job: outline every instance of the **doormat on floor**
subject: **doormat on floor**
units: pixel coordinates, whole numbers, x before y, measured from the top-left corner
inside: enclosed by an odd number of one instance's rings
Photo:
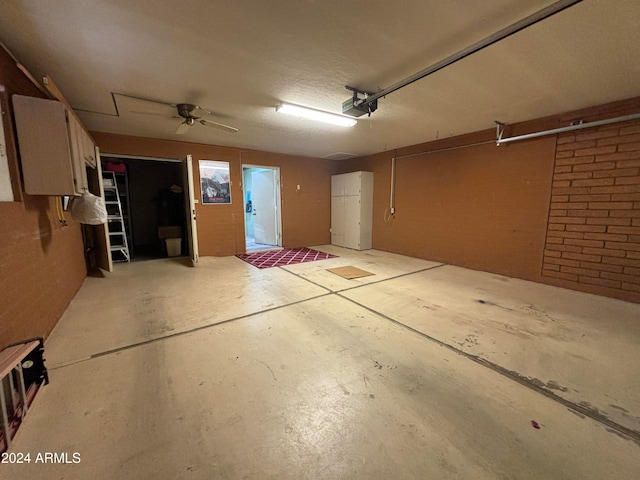
[[[283,266],[332,258],[337,258],[337,256],[304,247],[304,248],[276,250],[271,251],[259,252],[248,254],[238,254],[237,257],[254,266],[261,269],[279,266]]]
[[[340,267],[328,269],[326,270],[349,280],[352,279],[358,278],[375,275],[376,274],[351,266],[347,266],[343,267]]]

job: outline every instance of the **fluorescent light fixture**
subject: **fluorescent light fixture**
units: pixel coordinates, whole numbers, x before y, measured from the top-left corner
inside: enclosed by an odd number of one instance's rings
[[[346,127],[351,127],[357,124],[357,120],[351,117],[346,116],[323,111],[301,106],[283,103],[276,107],[276,111],[282,113],[290,115],[297,116],[314,120]]]

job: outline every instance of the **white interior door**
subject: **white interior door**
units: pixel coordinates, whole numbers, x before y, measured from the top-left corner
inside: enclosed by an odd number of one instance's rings
[[[184,178],[186,179],[185,198],[187,233],[187,239],[190,258],[193,266],[199,261],[198,241],[196,217],[194,184],[192,159],[191,155],[187,155],[185,165]]]
[[[278,245],[277,230],[276,186],[274,170],[265,170],[252,172],[252,184],[253,198],[252,202],[254,225],[254,233],[255,243],[270,245]]]

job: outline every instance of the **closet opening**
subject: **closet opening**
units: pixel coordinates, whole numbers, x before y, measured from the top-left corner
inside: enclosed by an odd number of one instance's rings
[[[188,255],[186,214],[185,205],[185,193],[187,189],[183,161],[178,159],[146,158],[108,154],[103,154],[101,158],[103,173],[103,178],[115,178],[121,205],[122,221],[128,245],[128,253],[130,261],[139,261]],[[111,251],[114,262],[127,261],[124,254],[113,246],[113,237]],[[110,225],[110,231],[120,227]]]

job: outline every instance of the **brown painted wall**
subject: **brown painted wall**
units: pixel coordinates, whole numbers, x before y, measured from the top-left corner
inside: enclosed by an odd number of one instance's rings
[[[342,162],[339,173],[360,170],[374,171],[373,248],[636,302],[640,302],[640,196],[640,132],[636,121],[604,127],[511,143],[495,147],[495,129],[438,141]],[[505,137],[566,126],[572,121],[591,121],[639,112],[640,99],[632,99],[507,127]],[[396,216],[385,222],[390,197],[391,159],[396,155]],[[596,183],[579,186],[583,190],[568,191],[583,181],[597,178]],[[557,219],[561,216],[572,217],[571,224]],[[600,194],[591,200],[576,195]],[[594,238],[595,233],[614,236]],[[585,255],[580,258],[567,258],[572,255]],[[553,221],[548,223],[550,207]],[[600,191],[600,186],[615,187]],[[597,247],[608,250],[596,252]]]
[[[546,138],[499,148],[490,143],[474,147],[396,159],[396,214],[391,221],[385,223],[384,214],[389,205],[390,181],[392,152],[373,156],[354,163],[351,168],[374,171],[374,223],[373,246],[378,249],[531,280],[538,281],[544,243],[553,165],[554,139]],[[482,136],[471,140],[482,141]]]
[[[43,96],[17,67],[9,55],[0,47],[0,92],[4,96],[2,104],[2,114],[16,202],[0,202],[0,304],[0,349],[8,344],[37,336],[47,337],[59,319],[86,277],[86,269],[83,251],[81,228],[67,215],[68,227],[60,226],[55,211],[55,199],[51,197],[26,195],[22,191],[16,152],[16,138],[13,126],[10,96],[15,94]]]
[[[338,166],[334,161],[215,146],[102,133],[92,133],[102,153],[121,154],[163,158],[184,158],[191,153],[194,163],[194,179],[199,179],[198,159],[226,161],[230,163],[232,205],[209,205],[197,204],[196,209],[200,254],[215,256],[232,255],[245,252],[243,198],[241,189],[242,175],[242,164],[276,166],[280,168],[281,181],[283,244],[287,248],[325,244],[330,243],[330,176]],[[198,197],[202,194],[197,180],[194,186]],[[296,193],[298,183],[302,188]]]

